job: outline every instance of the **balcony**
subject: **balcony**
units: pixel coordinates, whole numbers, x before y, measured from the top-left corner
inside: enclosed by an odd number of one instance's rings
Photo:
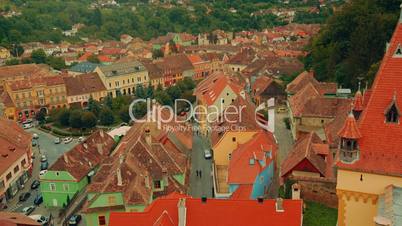
[[[359,150],[356,149],[352,150],[345,149],[341,149],[340,154],[340,158],[342,162],[347,163],[351,163],[359,159]]]

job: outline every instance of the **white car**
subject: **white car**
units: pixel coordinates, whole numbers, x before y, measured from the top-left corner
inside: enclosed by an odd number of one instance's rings
[[[46,225],[48,223],[49,219],[49,218],[42,215],[33,215],[29,216],[29,217],[42,225]]]
[[[28,216],[29,215],[35,210],[35,206],[30,206],[23,208],[22,211],[24,214]]]
[[[85,137],[82,137],[82,136],[78,138],[78,142],[83,142],[85,139]]]
[[[28,129],[33,127],[34,126],[30,123],[25,123],[21,126],[23,126],[23,129]]]
[[[56,139],[55,137],[54,143],[56,144],[60,144],[61,142],[61,140],[58,136]]]
[[[73,139],[71,137],[68,137],[64,138],[64,143],[67,144],[71,142],[72,142]]]
[[[35,133],[33,135],[34,140],[35,139],[39,139],[39,135]]]
[[[42,170],[39,172],[39,176],[42,176],[46,174],[47,170]]]
[[[205,159],[210,159],[212,156],[211,150],[209,149],[205,149],[204,151],[204,155]]]

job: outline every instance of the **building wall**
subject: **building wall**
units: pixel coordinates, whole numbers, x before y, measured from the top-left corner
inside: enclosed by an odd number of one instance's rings
[[[43,196],[44,205],[47,207],[63,207],[63,204],[67,206],[67,196],[71,200],[77,192],[80,192],[88,183],[87,177],[82,178],[82,180],[78,182],[66,171],[48,171],[45,175],[40,178],[40,189]]]
[[[13,197],[19,188],[17,186],[17,180],[22,177],[24,173],[27,172],[30,167],[31,167],[29,159],[27,153],[25,153],[17,160],[5,171],[0,175],[0,197],[2,197],[11,186],[13,188],[8,192],[11,192]],[[7,180],[7,175],[11,175],[12,176],[8,179]],[[25,161],[25,168],[22,164],[23,161]],[[14,169],[17,169],[18,167],[18,171],[14,171]],[[9,148],[7,147],[0,147],[1,148]],[[24,183],[26,182],[25,180]]]
[[[216,165],[224,165],[228,166],[230,161],[229,157],[232,152],[237,148],[239,144],[243,144],[249,141],[256,133],[256,131],[243,131],[239,132],[229,131],[224,134],[222,138],[213,148],[213,155],[214,161]],[[233,141],[233,138],[235,138],[235,141]]]
[[[98,91],[100,92],[88,93],[80,95],[68,96],[67,99],[67,103],[70,104],[75,103],[79,103],[82,105],[83,103],[88,102],[89,98],[92,96],[93,99],[97,101],[100,101],[107,96],[107,91]]]
[[[105,76],[99,68],[98,66],[95,70],[98,74],[105,86],[108,92],[112,93],[112,97],[116,97],[118,91],[122,95],[129,95],[133,93],[135,89],[138,85],[143,85],[145,88],[149,83],[149,78],[148,71],[142,71],[128,74],[112,76]]]
[[[386,187],[391,184],[401,187],[402,185],[402,177],[390,176],[375,174],[358,172],[338,169],[337,182],[337,193],[339,202],[338,207],[338,226],[360,225],[375,226],[373,219],[376,214],[377,206],[378,196],[383,193]]]

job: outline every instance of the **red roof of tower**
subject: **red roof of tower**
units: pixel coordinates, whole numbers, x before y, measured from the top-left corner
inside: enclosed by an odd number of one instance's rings
[[[353,110],[356,111],[363,111],[363,97],[360,91],[357,91],[355,95],[353,106]]]
[[[338,133],[338,136],[343,138],[354,139],[358,139],[362,137],[353,114],[351,113],[350,113],[345,122],[343,127],[342,128]]]

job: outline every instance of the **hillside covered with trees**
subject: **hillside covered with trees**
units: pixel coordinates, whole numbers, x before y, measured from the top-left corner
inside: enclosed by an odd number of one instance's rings
[[[328,81],[336,81],[346,87],[356,88],[359,79],[363,79],[363,85],[366,81],[370,84],[373,80],[385,51],[386,45],[390,38],[394,30],[400,14],[400,8],[401,0],[354,0],[343,6],[342,10],[336,12],[327,22],[318,35],[313,41],[312,46],[312,53],[306,61],[306,67],[315,70],[317,79]]]

